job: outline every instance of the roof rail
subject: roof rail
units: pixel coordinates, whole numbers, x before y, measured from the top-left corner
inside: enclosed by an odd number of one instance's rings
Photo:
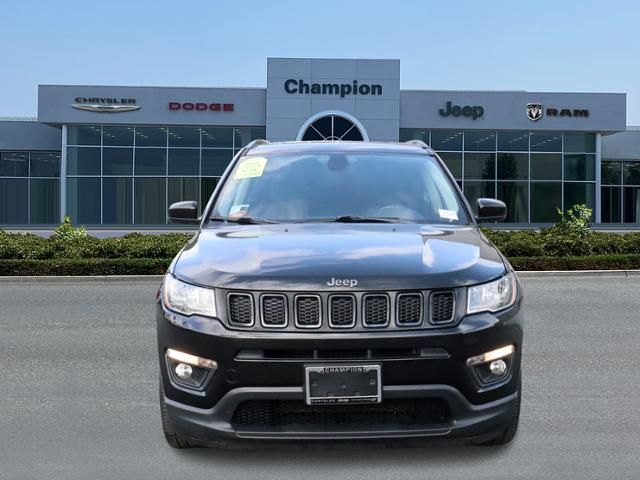
[[[269,144],[270,142],[264,139],[255,139],[248,143],[244,148],[245,151],[248,151],[255,147],[260,145]]]
[[[406,144],[413,145],[417,146],[426,150],[432,150],[431,147],[421,140],[420,140],[415,139],[404,142]]]

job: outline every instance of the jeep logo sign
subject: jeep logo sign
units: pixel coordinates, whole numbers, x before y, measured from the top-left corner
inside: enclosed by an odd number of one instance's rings
[[[355,279],[347,279],[349,278],[341,279],[337,279],[333,277],[328,281],[327,280],[326,285],[330,287],[348,287],[353,288],[357,286],[359,282]]]
[[[445,117],[459,117],[461,116],[466,117],[470,117],[473,121],[484,116],[484,110],[483,106],[477,106],[465,105],[467,106],[452,105],[452,101],[447,101],[445,108],[439,109],[440,116]]]

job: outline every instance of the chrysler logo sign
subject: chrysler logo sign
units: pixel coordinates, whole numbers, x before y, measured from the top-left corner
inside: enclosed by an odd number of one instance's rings
[[[136,105],[136,99],[130,98],[116,98],[94,97],[76,97],[71,105],[74,109],[103,113],[115,113],[139,110],[142,106]]]

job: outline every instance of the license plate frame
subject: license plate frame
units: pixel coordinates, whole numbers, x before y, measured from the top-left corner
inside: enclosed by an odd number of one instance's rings
[[[332,365],[304,365],[304,376],[305,398],[307,405],[369,404],[382,402],[382,369],[380,364],[334,364]],[[370,384],[373,379],[374,385]]]

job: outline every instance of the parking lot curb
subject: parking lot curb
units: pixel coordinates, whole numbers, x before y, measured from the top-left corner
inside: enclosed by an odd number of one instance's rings
[[[517,271],[517,275],[521,278],[527,278],[560,277],[583,277],[606,276],[615,276],[624,277],[640,275],[640,270],[582,270],[566,271],[560,270],[562,271]]]

